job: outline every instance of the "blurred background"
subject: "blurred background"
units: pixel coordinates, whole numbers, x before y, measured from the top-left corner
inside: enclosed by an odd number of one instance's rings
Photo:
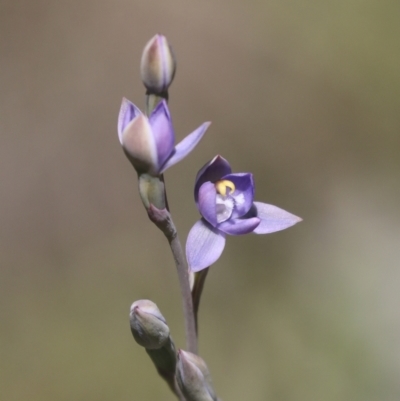
[[[281,401],[398,401],[400,397],[400,99],[400,2],[391,0],[288,1],[184,0],[147,1],[127,0],[0,1],[0,392],[2,401],[91,400],[174,400],[145,353],[132,339],[128,321],[129,306],[140,297],[155,300],[169,323],[177,346],[184,347],[182,310],[174,264],[164,237],[149,223],[137,192],[137,176],[122,152],[116,133],[117,116],[123,95],[143,108],[144,92],[139,73],[140,56],[145,43],[157,32],[167,36],[177,55],[178,71],[170,92],[170,106],[178,141],[207,119],[213,123],[205,137],[190,157],[166,172],[169,202],[183,242],[198,215],[192,196],[196,170],[218,153],[228,159],[236,172],[253,171],[256,182],[256,199],[279,206],[305,219],[301,224],[282,232],[265,236],[229,237],[224,254],[208,274],[200,315],[200,352],[209,365],[218,395],[224,400]]]

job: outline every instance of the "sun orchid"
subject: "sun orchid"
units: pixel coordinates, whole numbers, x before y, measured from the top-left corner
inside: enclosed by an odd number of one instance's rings
[[[175,135],[169,110],[166,101],[162,100],[155,108],[152,112],[149,117],[145,116],[133,103],[124,98],[121,105],[118,121],[118,136],[125,153],[132,164],[139,174],[146,173],[150,175],[157,176],[161,174],[167,169],[180,161],[188,155],[195,147],[201,139],[210,124],[209,122],[204,123],[175,146]]]
[[[227,160],[218,155],[204,166],[197,174],[194,193],[196,205],[202,217],[191,229],[187,238],[186,251],[187,258],[190,269],[195,273],[215,263],[221,255],[225,246],[225,235],[240,235],[249,233],[266,234],[285,229],[301,221],[302,219],[275,206],[259,202],[254,202],[254,196],[255,188],[252,173],[233,173]]]
[[[118,118],[118,137],[125,154],[137,173],[138,191],[150,221],[163,233],[170,247],[178,276],[183,308],[186,343],[185,351],[177,348],[172,338],[169,326],[155,303],[147,299],[136,300],[131,306],[129,317],[131,332],[137,344],[145,349],[161,378],[165,380],[171,390],[179,401],[220,401],[213,388],[209,370],[206,363],[198,354],[199,306],[209,267],[219,259],[225,247],[226,235],[265,234],[285,229],[301,221],[298,217],[275,206],[254,201],[255,193],[254,179],[252,173],[233,173],[229,161],[218,155],[202,167],[196,177],[194,188],[195,201],[201,217],[190,230],[186,244],[186,262],[180,239],[167,200],[167,189],[163,174],[166,170],[186,157],[196,147],[211,123],[205,122],[176,145],[174,131],[168,104],[169,88],[174,79],[176,68],[176,58],[165,36],[158,34],[148,41],[143,51],[140,66],[140,75],[145,88],[145,107],[143,112],[127,99],[122,100]],[[158,249],[155,240],[150,240],[152,249]],[[139,233],[144,230],[138,226]]]

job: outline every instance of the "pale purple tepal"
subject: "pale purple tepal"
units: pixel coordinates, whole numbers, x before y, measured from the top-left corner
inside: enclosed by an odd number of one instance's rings
[[[171,118],[166,100],[162,100],[155,108],[152,112],[149,117],[145,116],[133,103],[124,98],[121,105],[118,121],[118,136],[121,144],[127,156],[139,174],[145,173],[153,176],[157,176],[161,174],[167,169],[180,161],[188,155],[195,147],[201,139],[210,124],[209,122],[204,123],[175,146],[175,136]]]

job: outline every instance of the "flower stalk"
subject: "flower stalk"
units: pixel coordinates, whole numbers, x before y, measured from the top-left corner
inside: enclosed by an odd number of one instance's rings
[[[195,316],[193,305],[192,296],[190,288],[189,279],[188,267],[183,249],[180,241],[178,235],[167,236],[171,250],[173,254],[178,274],[182,298],[185,320],[185,327],[187,347],[188,351],[194,354],[198,354],[197,334]]]
[[[169,243],[174,259],[177,271],[181,293],[183,308],[187,349],[195,355],[198,351],[196,321],[189,280],[188,267],[185,255],[168,207],[164,178],[163,174],[157,177],[153,177],[146,174],[139,175],[139,190],[143,203],[147,210],[150,220],[163,232]],[[146,93],[146,114],[150,116],[163,99],[168,99],[168,91],[166,90],[162,95],[151,93]],[[203,135],[209,124],[207,124],[201,135]]]
[[[145,46],[142,56],[140,68],[142,81],[146,89],[146,100],[144,112],[127,99],[123,98],[118,118],[118,138],[125,154],[137,173],[140,197],[150,219],[162,232],[168,241],[176,267],[182,299],[187,350],[176,350],[167,322],[155,304],[148,300],[139,300],[132,304],[130,314],[130,326],[135,341],[145,349],[160,375],[166,382],[179,401],[218,401],[207,365],[198,355],[198,316],[200,301],[209,267],[217,261],[224,249],[227,235],[266,234],[285,229],[301,221],[299,217],[275,206],[254,201],[255,189],[253,175],[249,173],[233,173],[229,162],[218,155],[200,169],[195,180],[194,191],[195,202],[201,217],[190,230],[184,251],[168,206],[164,172],[190,154],[203,137],[210,124],[206,121],[175,146],[175,134],[168,105],[168,90],[175,76],[176,62],[173,52],[165,37],[156,34]]]
[[[177,270],[182,294],[187,343],[187,349],[193,353],[197,353],[197,341],[193,308],[188,275],[188,268],[183,250],[169,211],[163,174],[167,169],[182,160],[192,151],[202,138],[210,123],[205,122],[175,146],[175,135],[170,114],[167,103],[168,95],[168,89],[175,75],[176,63],[171,48],[163,35],[155,35],[147,44],[143,52],[141,63],[141,76],[146,89],[146,104],[145,113],[127,99],[123,99],[120,110],[118,121],[118,134],[120,142],[126,155],[138,174],[140,195],[149,217],[165,235],[170,245],[174,258]]]

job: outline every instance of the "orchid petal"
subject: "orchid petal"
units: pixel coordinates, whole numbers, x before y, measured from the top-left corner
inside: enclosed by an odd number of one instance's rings
[[[153,133],[157,149],[158,165],[160,167],[162,166],[174,150],[175,136],[171,118],[166,101],[162,100],[156,107],[150,115],[149,120]]]
[[[260,223],[260,218],[256,217],[245,219],[231,219],[224,222],[218,225],[218,229],[229,235],[238,235],[247,234],[254,231]]]
[[[257,228],[254,231],[254,233],[259,234],[266,234],[276,232],[287,228],[293,226],[293,225],[302,221],[302,219],[288,212],[273,205],[263,203],[259,202],[254,202],[253,207],[251,214],[255,215],[262,220],[261,221]]]
[[[216,200],[217,194],[216,189],[214,184],[210,182],[206,182],[200,187],[199,194],[199,199],[198,206],[200,214],[214,227],[217,225]]]
[[[197,272],[210,266],[218,260],[222,253],[225,246],[225,235],[202,219],[195,223],[195,224],[190,231],[187,239],[186,248],[186,254],[190,270],[193,272]]]
[[[216,200],[216,209],[217,223],[221,223],[231,218],[234,210],[235,204],[235,203],[232,197],[223,196],[217,193]],[[207,183],[203,184],[204,185]]]
[[[205,122],[199,127],[194,131],[183,139],[180,143],[176,145],[174,153],[172,155],[162,168],[162,172],[163,172],[173,165],[177,163],[187,156],[196,146],[202,138],[207,129],[211,123],[209,122]]]
[[[232,181],[235,186],[235,190],[229,194],[235,201],[235,208],[231,218],[238,218],[243,216],[249,211],[252,206],[254,198],[254,184],[253,175],[250,173],[238,173],[236,174],[230,174],[221,178],[224,180]]]
[[[213,183],[219,180],[224,176],[230,174],[232,170],[228,161],[221,156],[217,155],[209,162],[202,167],[198,173],[196,177],[195,184],[195,198],[196,204],[198,201],[198,191],[202,184],[208,181],[213,182]]]
[[[118,134],[119,140],[122,146],[122,139],[123,133],[128,124],[136,117],[142,114],[140,110],[131,102],[127,99],[123,98],[119,113],[118,120]]]
[[[122,145],[125,152],[128,157],[137,170],[142,172],[157,173],[158,164],[157,163],[157,155],[156,146],[153,135],[152,130],[147,118],[142,113],[130,122],[123,132],[121,140]]]

